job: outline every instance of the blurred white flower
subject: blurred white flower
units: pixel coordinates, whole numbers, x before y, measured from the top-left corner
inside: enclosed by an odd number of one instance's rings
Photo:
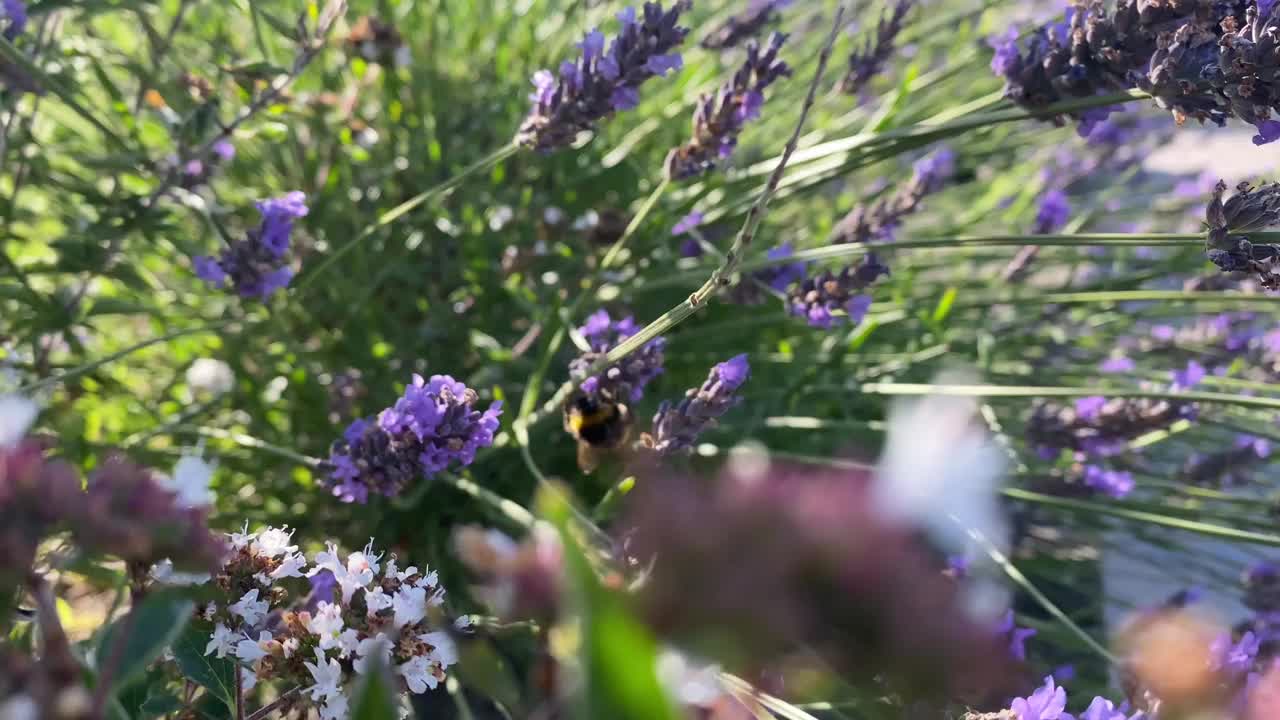
[[[235,656],[245,663],[253,663],[267,655],[265,647],[272,639],[272,633],[265,631],[261,631],[257,640],[255,640],[248,636],[246,636],[238,642],[235,648]]]
[[[264,619],[268,611],[268,603],[264,600],[259,600],[259,590],[255,588],[247,592],[236,603],[229,606],[229,611],[235,615],[241,617],[245,624],[255,627]]]
[[[369,672],[371,660],[385,665],[390,666],[390,659],[393,643],[386,635],[380,633],[374,636],[366,638],[360,641],[356,649],[356,659],[354,663],[355,670],[361,674]]]
[[[213,465],[204,461],[200,456],[201,452],[199,447],[192,452],[184,453],[183,457],[175,464],[172,477],[161,476],[162,483],[177,494],[177,501],[181,506],[191,508],[206,507],[212,503],[213,495],[209,488],[214,469]]]
[[[395,627],[400,628],[407,624],[416,623],[426,617],[428,607],[425,588],[417,586],[408,586],[400,589],[393,598],[394,622]]]
[[[299,546],[289,544],[294,532],[288,530],[288,525],[280,528],[269,527],[260,532],[251,545],[251,551],[255,554],[271,558],[275,558],[283,554],[296,552]]]
[[[251,691],[257,685],[257,674],[250,669],[245,667],[241,667],[240,671],[242,683],[242,691],[245,692]]]
[[[964,552],[967,530],[976,530],[1000,546],[1007,542],[1006,524],[998,500],[999,485],[1005,468],[1005,456],[992,441],[984,424],[977,417],[977,400],[969,397],[933,395],[916,400],[896,402],[890,415],[888,436],[873,486],[873,500],[882,512],[895,520],[925,530],[952,555]],[[971,378],[942,375],[935,381],[939,384],[971,384]]]
[[[217,658],[224,658],[235,650],[235,643],[237,636],[228,627],[219,622],[214,628],[214,632],[209,642],[206,647],[204,654],[208,655],[216,652]]]
[[[439,681],[434,672],[434,668],[427,656],[416,656],[397,667],[397,672],[403,676],[410,692],[417,694],[423,693],[430,689],[435,689],[438,685]]]
[[[366,590],[365,599],[368,614],[372,616],[388,608],[392,607],[393,601],[392,597],[385,592],[381,586],[375,585],[372,589]]]
[[[207,573],[188,573],[175,571],[171,560],[165,559],[153,566],[150,572],[151,577],[156,583],[174,586],[188,586],[204,584],[211,579],[211,575]]]
[[[656,672],[659,680],[679,704],[698,707],[709,706],[724,694],[724,690],[719,681],[719,667],[714,665],[701,665],[693,663],[684,654],[672,649],[664,649],[658,656],[656,663]]]
[[[38,414],[38,407],[33,401],[18,395],[0,396],[0,448],[13,447],[23,437]]]
[[[40,716],[38,707],[35,702],[28,694],[18,694],[0,703],[0,720],[37,720]]]
[[[346,624],[342,616],[342,607],[332,603],[321,601],[307,624],[307,630],[319,637],[319,647],[326,650],[337,647],[339,642],[339,637]]]
[[[316,555],[315,566],[310,572],[309,576],[325,570],[329,570],[342,590],[343,604],[349,604],[356,590],[364,588],[373,580],[378,568],[378,561],[381,556],[372,556],[372,540],[363,552],[354,552],[349,555],[346,564],[341,563],[338,557],[336,545],[331,542],[326,544],[327,549]]]
[[[315,683],[307,689],[313,701],[327,703],[334,698],[343,698],[340,688],[342,681],[342,669],[337,660],[327,658],[324,651],[317,647],[314,651],[317,659],[317,663],[304,662]]]
[[[193,393],[199,394],[206,393],[216,396],[229,392],[234,386],[234,374],[229,365],[222,361],[209,358],[200,358],[193,362],[188,368],[185,375],[186,383]]]
[[[421,634],[418,638],[434,648],[428,657],[443,670],[458,662],[458,655],[457,648],[452,638],[447,632],[437,631]]]

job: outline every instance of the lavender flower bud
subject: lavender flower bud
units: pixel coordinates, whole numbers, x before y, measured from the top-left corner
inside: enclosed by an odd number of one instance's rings
[[[663,372],[665,338],[657,337],[599,375],[586,376],[588,369],[600,358],[639,330],[631,315],[614,322],[607,311],[602,309],[591,315],[579,330],[590,346],[590,350],[572,361],[569,366],[570,376],[579,381],[582,392],[592,395],[600,395],[615,402],[637,402],[642,398],[645,386]]]
[[[878,261],[874,255],[867,254],[858,265],[849,265],[836,274],[827,269],[806,279],[789,292],[787,301],[790,314],[799,317],[804,317],[811,326],[826,329],[832,326],[839,311],[844,311],[850,324],[859,324],[871,305],[871,296],[859,293],[869,287],[881,276],[889,275],[889,268]]]
[[[915,0],[897,0],[893,7],[882,12],[874,34],[868,38],[863,46],[852,53],[849,58],[849,69],[840,86],[841,91],[849,95],[858,95],[874,77],[880,73],[894,51],[897,38],[902,29],[905,17],[914,4]]]
[[[713,367],[707,379],[701,387],[687,391],[686,395],[675,407],[666,401],[661,404],[653,420],[653,433],[642,436],[642,441],[645,446],[664,456],[691,449],[700,434],[716,424],[716,420],[742,400],[734,394],[749,377],[749,367],[746,355],[741,354]]]
[[[1180,479],[1190,484],[1208,487],[1229,487],[1247,484],[1254,469],[1268,460],[1270,452],[1270,444],[1266,439],[1243,435],[1237,438],[1232,447],[1205,454],[1196,454],[1189,458],[1181,470]]]
[[[680,15],[690,7],[690,0],[678,0],[665,12],[660,3],[646,2],[639,20],[631,7],[618,15],[621,27],[606,52],[604,35],[595,29],[581,43],[582,56],[577,60],[562,63],[558,76],[542,69],[533,78],[532,108],[516,135],[515,141],[522,146],[547,151],[568,146],[580,132],[590,130],[617,111],[635,107],[639,101],[639,87],[650,78],[663,75],[682,66],[681,56],[674,51],[683,41],[689,30],[677,25]]]
[[[25,4],[22,0],[4,0],[0,5],[0,18],[7,20],[7,26],[3,33],[5,39],[12,42],[25,31],[28,20],[27,10]]]
[[[761,33],[764,27],[776,21],[779,16],[779,10],[791,4],[793,0],[751,0],[750,6],[744,13],[730,18],[722,25],[709,33],[701,42],[702,47],[709,50],[722,50],[734,47],[749,38],[755,37]]]
[[[1237,193],[1224,202],[1222,198],[1227,186],[1224,181],[1219,181],[1206,211],[1206,220],[1208,227],[1208,241],[1206,250],[1208,259],[1225,272],[1243,271],[1256,274],[1260,284],[1266,289],[1280,289],[1280,274],[1277,270],[1277,263],[1280,259],[1280,245],[1251,243],[1246,234],[1280,224],[1280,183],[1270,183],[1255,189],[1251,184],[1244,182],[1237,186]]]
[[[753,273],[733,287],[731,298],[735,303],[751,305],[759,304],[765,300],[766,293],[762,291],[762,287],[770,289],[778,293],[785,293],[791,285],[804,279],[807,271],[808,264],[804,262],[793,262],[765,267]],[[784,243],[767,251],[766,256],[771,261],[790,257],[795,254],[791,243]]]
[[[889,197],[876,201],[872,206],[859,205],[849,212],[833,229],[831,239],[832,243],[863,243],[892,240],[896,229],[906,217],[918,211],[925,197],[942,189],[955,173],[955,153],[948,148],[942,149],[916,162],[911,180]]]
[[[1149,432],[1166,429],[1176,421],[1195,417],[1196,407],[1193,403],[1147,398],[1118,398],[1108,399],[1098,396],[1080,398],[1072,407],[1045,402],[1036,405],[1028,422],[1026,432],[1028,442],[1044,459],[1051,459],[1064,449],[1080,452],[1088,456],[1107,456],[1122,451],[1129,441]]]
[[[668,154],[665,165],[668,177],[675,180],[690,178],[714,169],[717,162],[730,156],[737,145],[738,136],[746,122],[758,117],[765,99],[764,90],[777,79],[791,74],[791,69],[786,63],[777,59],[777,54],[786,38],[783,34],[773,33],[763,54],[755,40],[747,44],[747,58],[731,80],[725,83],[715,95],[703,95],[700,99],[693,117],[693,138],[687,143],[673,150]]]
[[[257,202],[257,208],[262,216],[261,224],[244,238],[232,242],[219,257],[198,257],[194,259],[196,275],[217,288],[225,287],[228,281],[243,298],[265,300],[278,290],[288,285],[294,274],[285,257],[288,250],[294,220],[306,215],[308,211],[303,193],[295,191],[279,198]]]
[[[477,394],[450,376],[434,375],[428,381],[415,374],[403,397],[372,420],[355,420],[333,446],[330,455],[331,477],[322,482],[344,502],[366,502],[370,491],[393,498],[418,479],[427,479],[456,463],[465,467],[473,462],[478,449],[491,445],[498,426],[502,403],[496,400],[484,413],[472,408],[478,399]]]

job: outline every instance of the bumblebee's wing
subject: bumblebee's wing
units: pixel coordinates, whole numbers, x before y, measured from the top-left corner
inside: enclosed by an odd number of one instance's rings
[[[590,474],[596,470],[600,463],[600,452],[590,444],[583,441],[579,441],[577,447],[577,461],[578,465],[584,474]]]

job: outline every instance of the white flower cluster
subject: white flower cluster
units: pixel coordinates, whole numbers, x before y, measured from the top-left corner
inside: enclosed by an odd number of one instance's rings
[[[205,654],[230,655],[254,670],[256,680],[287,680],[303,687],[324,720],[348,717],[348,689],[355,677],[381,665],[391,669],[402,679],[405,690],[419,694],[435,688],[445,679],[445,670],[458,660],[454,644],[448,632],[432,629],[432,609],[443,605],[445,593],[435,572],[423,572],[412,566],[400,571],[393,557],[384,561],[371,544],[342,558],[333,542],[315,556],[310,565],[291,543],[291,531],[270,528],[254,534],[244,532],[231,535],[234,557],[218,580],[220,587],[235,586],[237,579],[251,578],[259,587],[249,588],[222,612],[206,610],[206,617],[226,620],[217,622]],[[283,578],[311,577],[314,589],[311,610],[275,613],[272,599],[286,596],[275,584]]]

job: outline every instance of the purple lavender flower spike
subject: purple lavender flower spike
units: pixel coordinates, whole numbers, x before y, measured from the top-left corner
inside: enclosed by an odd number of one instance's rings
[[[1190,360],[1185,368],[1171,373],[1173,390],[1186,390],[1192,388],[1206,377],[1207,372],[1203,365],[1195,360]]]
[[[680,236],[688,233],[700,226],[703,220],[703,213],[695,211],[689,214],[676,223],[672,228],[671,233],[674,236]]]
[[[1130,357],[1122,356],[1110,356],[1099,365],[1099,371],[1106,373],[1125,373],[1133,371],[1136,367],[1134,362]]]
[[[994,52],[990,66],[993,73],[999,77],[1008,79],[1017,68],[1020,58],[1018,43],[1020,33],[1016,26],[1010,26],[1004,34],[990,37],[987,42]]]
[[[642,398],[646,385],[663,372],[665,338],[659,337],[647,343],[640,349],[596,376],[586,376],[588,369],[600,358],[639,330],[632,316],[625,316],[614,322],[606,310],[601,309],[591,315],[579,330],[591,349],[569,363],[570,375],[580,381],[580,389],[587,394],[600,395],[613,402],[636,402]]]
[[[654,417],[652,433],[645,434],[641,439],[644,446],[664,456],[691,449],[699,435],[715,425],[717,420],[741,401],[736,393],[749,377],[750,370],[746,354],[734,357],[713,367],[707,379],[700,388],[690,389],[679,403],[673,406],[670,402],[664,401]]]
[[[1064,689],[1056,685],[1053,676],[1045,677],[1045,683],[1031,695],[1025,698],[1014,698],[1010,708],[1019,720],[1072,720],[1070,715],[1065,713],[1066,701],[1066,694]]]
[[[499,424],[502,402],[496,401],[483,413],[473,407],[479,398],[475,392],[449,376],[437,375],[427,380],[416,374],[403,396],[391,407],[384,410],[372,421],[360,419],[353,422],[330,450],[330,477],[322,482],[343,502],[365,502],[370,492],[393,497],[417,480],[428,479],[454,465],[467,466],[473,462],[477,450],[491,445]]]
[[[8,24],[3,34],[6,40],[11,42],[24,32],[28,23],[28,17],[25,3],[21,0],[4,0],[0,6],[4,12],[0,13],[0,18],[7,19]]]
[[[279,198],[265,200],[256,204],[262,216],[261,224],[244,238],[232,242],[217,258],[198,257],[193,260],[197,276],[216,287],[223,288],[230,284],[242,297],[263,300],[287,286],[294,275],[294,269],[285,262],[294,221],[308,213],[305,195],[296,191]]]
[[[1119,499],[1127,496],[1133,489],[1135,485],[1131,472],[1112,470],[1095,465],[1088,465],[1084,467],[1083,482],[1086,486],[1111,497]]]
[[[855,206],[833,229],[831,239],[832,243],[867,243],[892,239],[893,233],[906,217],[914,213],[920,208],[925,197],[942,189],[955,173],[955,152],[945,147],[915,162],[911,180],[891,195],[878,200],[870,206],[862,205]]]
[[[604,35],[593,29],[580,45],[581,55],[577,60],[563,63],[558,77],[543,69],[533,76],[534,90],[530,97],[533,106],[516,134],[515,141],[522,146],[547,151],[562,148],[572,143],[579,133],[591,130],[618,111],[629,109],[639,103],[639,87],[652,77],[665,75],[682,67],[681,56],[675,51],[684,40],[689,30],[678,25],[680,15],[690,7],[689,0],[678,0],[665,12],[659,2],[645,2],[642,18],[630,7],[618,15],[621,27],[606,49]]]
[[[1026,641],[1037,634],[1036,629],[1026,628],[1021,628],[1016,625],[1013,611],[1008,609],[996,630],[996,634],[1007,638],[1009,651],[1012,657],[1019,661],[1025,661],[1027,657],[1025,645]]]
[[[752,0],[748,8],[744,13],[730,18],[723,24],[711,31],[701,42],[702,47],[711,50],[723,50],[735,47],[750,38],[758,36],[766,26],[777,20],[779,16],[778,11],[791,4],[794,0]]]
[[[844,310],[850,323],[857,324],[866,313],[870,305],[870,298],[860,292],[871,286],[879,277],[889,274],[889,269],[872,254],[867,254],[859,264],[846,266],[838,273],[826,270],[806,279],[788,293],[787,302],[789,311],[793,316],[804,317],[812,327],[826,329],[832,327],[836,318],[835,311]]]
[[[874,34],[867,38],[866,42],[851,54],[848,62],[849,68],[839,87],[844,94],[858,96],[871,80],[880,73],[894,52],[898,35],[902,32],[905,16],[915,4],[915,0],[897,0],[891,9],[884,10],[879,20]]]
[[[1058,189],[1050,189],[1041,198],[1040,205],[1037,213],[1033,230],[1034,234],[1049,234],[1061,229],[1069,220],[1071,209],[1070,204],[1064,192]]]
[[[764,92],[776,79],[791,75],[790,67],[776,57],[787,36],[774,32],[763,52],[755,40],[748,43],[746,51],[747,57],[731,79],[723,84],[716,94],[701,96],[694,113],[692,140],[670,151],[665,166],[668,177],[674,180],[691,178],[713,170],[719,162],[731,154],[745,123],[758,117],[764,101]]]
[[[1103,396],[1089,396],[1078,399],[1075,404],[1076,413],[1082,419],[1087,420],[1091,420],[1097,417],[1108,400]]]

